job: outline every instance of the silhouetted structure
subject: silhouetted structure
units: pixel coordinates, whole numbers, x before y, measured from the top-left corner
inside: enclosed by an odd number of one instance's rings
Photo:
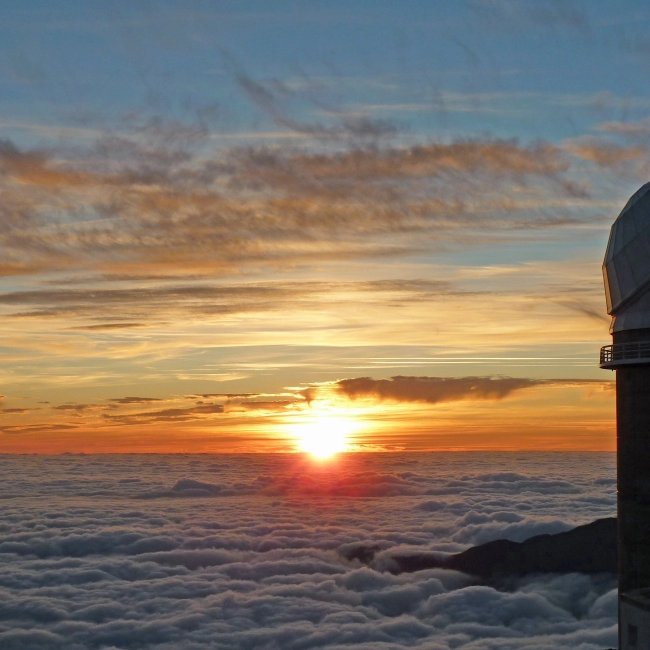
[[[613,316],[611,328],[614,344],[601,348],[600,367],[616,370],[618,511],[619,645],[620,650],[650,648],[650,182],[641,188],[631,197],[612,227],[603,266],[608,313]]]

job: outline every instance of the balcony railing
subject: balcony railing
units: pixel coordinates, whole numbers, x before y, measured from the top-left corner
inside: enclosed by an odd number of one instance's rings
[[[650,364],[650,341],[639,342],[609,345],[602,347],[600,351],[600,364],[601,368],[606,368],[613,369],[621,365]]]

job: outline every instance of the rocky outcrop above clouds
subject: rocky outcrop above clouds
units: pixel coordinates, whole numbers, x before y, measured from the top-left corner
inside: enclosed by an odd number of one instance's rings
[[[488,578],[550,573],[617,573],[617,518],[604,518],[565,532],[538,535],[521,542],[500,539],[472,547],[460,553],[445,556],[434,552],[417,552],[391,555],[392,565],[390,570],[394,573],[407,573],[434,568],[452,569],[481,578]],[[350,551],[350,558],[366,562],[372,561],[378,548],[360,547]]]

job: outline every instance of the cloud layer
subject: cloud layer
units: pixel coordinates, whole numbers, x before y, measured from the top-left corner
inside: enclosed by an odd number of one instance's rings
[[[344,456],[331,465],[316,465],[302,456],[118,456],[0,457],[1,508],[0,541],[0,645],[16,650],[148,647],[156,650],[218,648],[327,648],[510,649],[575,648],[598,650],[616,644],[616,596],[613,576],[556,575],[516,580],[505,588],[458,573],[438,569],[397,576],[388,572],[391,554],[413,551],[457,552],[470,545],[499,538],[522,540],[539,533],[560,531],[615,512],[613,454],[550,454],[364,454]],[[370,567],[355,559],[354,547],[371,546],[378,551]]]

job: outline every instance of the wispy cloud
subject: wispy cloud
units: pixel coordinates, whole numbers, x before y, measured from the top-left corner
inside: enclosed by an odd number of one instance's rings
[[[22,425],[0,426],[0,433],[11,435],[29,434],[54,433],[64,431],[76,430],[77,426],[69,424],[39,424],[37,425]]]
[[[648,164],[648,157],[650,152],[648,148],[637,145],[628,146],[605,140],[591,137],[582,137],[566,144],[566,148],[572,153],[582,159],[587,160],[603,167],[618,168],[622,168],[627,163],[644,161],[646,169]]]
[[[545,209],[543,199],[560,195],[568,199],[585,198],[587,189],[570,178],[570,163],[563,150],[550,144],[519,145],[516,141],[487,139],[402,147],[363,148],[346,146],[336,152],[299,152],[287,147],[210,150],[207,130],[178,123],[150,120],[132,127],[130,133],[106,135],[84,152],[22,150],[6,140],[0,147],[3,198],[0,243],[5,259],[0,272],[6,275],[65,269],[93,269],[124,274],[231,273],[256,265],[281,265],[302,260],[355,258],[415,250],[432,242],[469,242],[510,229],[559,227],[580,221],[579,215]]]
[[[102,417],[107,421],[112,423],[121,425],[151,423],[166,422],[184,422],[201,419],[206,416],[223,413],[224,409],[223,405],[219,404],[209,404],[182,408],[171,408],[154,411],[150,411],[120,415],[104,414]]]
[[[79,329],[87,331],[128,329],[141,326],[182,313],[206,317],[242,313],[271,311],[298,304],[306,305],[345,294],[397,296],[404,300],[416,301],[430,299],[435,296],[465,293],[446,280],[385,280],[349,282],[319,282],[315,281],[295,282],[263,282],[214,286],[205,283],[111,289],[92,287],[85,289],[50,289],[0,294],[0,304],[13,309],[12,317],[22,319],[65,318],[71,328],[75,319],[93,320],[98,319],[104,321],[95,325],[79,325]],[[139,322],[123,322],[137,318],[146,320]]]
[[[294,86],[275,79],[265,83],[255,80],[245,72],[232,55],[224,52],[224,58],[240,88],[251,101],[278,126],[286,129],[291,132],[307,135],[313,138],[361,144],[374,144],[389,136],[397,135],[398,128],[393,122],[372,118],[368,114],[352,112],[338,108],[318,97],[316,93],[308,92],[309,88],[298,89]],[[309,121],[291,116],[290,104],[303,103],[306,99],[310,104],[319,108],[330,117],[329,123]]]

